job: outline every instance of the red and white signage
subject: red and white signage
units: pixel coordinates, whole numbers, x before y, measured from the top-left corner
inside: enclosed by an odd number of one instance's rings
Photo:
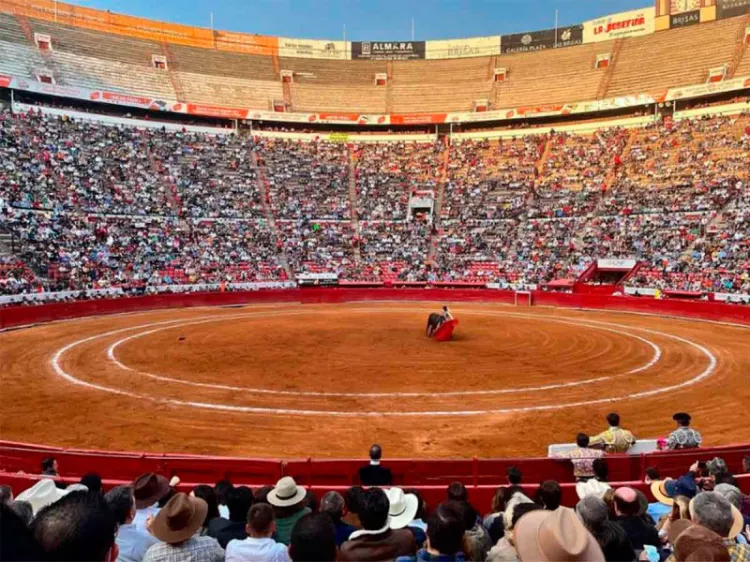
[[[610,15],[584,22],[583,37],[583,42],[588,43],[605,41],[654,33],[655,29],[655,6]]]

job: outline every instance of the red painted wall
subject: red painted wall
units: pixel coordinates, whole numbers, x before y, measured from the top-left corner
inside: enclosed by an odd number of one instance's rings
[[[262,303],[266,302],[337,303],[364,301],[394,300],[446,302],[492,302],[513,304],[514,292],[483,289],[449,288],[351,288],[312,288],[219,293],[167,294],[130,298],[110,299],[0,308],[0,329],[10,328],[62,319],[158,309]],[[659,315],[676,316],[750,324],[750,306],[703,301],[673,300],[589,294],[574,294],[536,291],[533,295],[534,305],[590,309],[643,312]]]

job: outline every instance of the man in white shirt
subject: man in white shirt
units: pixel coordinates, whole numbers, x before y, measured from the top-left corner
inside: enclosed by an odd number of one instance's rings
[[[232,540],[227,544],[225,562],[289,562],[289,558],[287,548],[284,544],[276,542],[271,538],[276,530],[275,514],[273,508],[267,504],[256,504],[248,511],[246,531],[249,537],[243,540]]]
[[[141,562],[148,548],[160,542],[147,531],[136,527],[133,523],[136,512],[133,488],[129,486],[116,486],[105,495],[105,500],[114,515],[118,525],[118,530],[116,538],[116,543],[119,550],[117,562]]]

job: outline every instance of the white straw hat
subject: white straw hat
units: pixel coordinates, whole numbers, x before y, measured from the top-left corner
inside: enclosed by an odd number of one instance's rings
[[[418,498],[412,494],[405,494],[401,488],[392,488],[386,491],[390,505],[389,509],[390,525],[390,529],[400,529],[405,527],[415,518],[419,506]]]
[[[25,501],[30,503],[35,517],[42,508],[54,503],[69,493],[79,490],[88,490],[85,486],[80,485],[75,488],[61,489],[56,486],[54,480],[48,478],[40,480],[31,487],[25,490],[15,498],[18,501]]]
[[[280,479],[272,491],[268,495],[267,500],[271,505],[279,507],[285,507],[294,505],[302,501],[306,496],[306,491],[304,487],[298,486],[292,477],[287,476]]]

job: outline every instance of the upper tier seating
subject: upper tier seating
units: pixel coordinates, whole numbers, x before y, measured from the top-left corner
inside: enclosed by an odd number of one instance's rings
[[[448,111],[473,111],[475,101],[488,100],[492,109],[561,104],[636,94],[660,94],[669,88],[706,82],[709,69],[732,63],[735,76],[750,74],[750,55],[739,50],[747,19],[743,16],[636,37],[543,51],[459,59],[392,61],[306,59],[239,53],[152,41],[0,13],[0,72],[33,79],[37,69],[51,71],[57,83],[215,106],[269,110],[282,99],[289,110],[299,112],[398,113],[440,113]],[[42,55],[31,42],[33,31],[52,36],[53,52]],[[596,56],[610,52],[615,60],[609,69],[595,69]],[[166,56],[169,66],[168,71],[153,68],[152,55]],[[494,83],[493,69],[507,68],[507,80]],[[294,80],[286,89],[281,81],[281,71],[292,71]],[[388,85],[375,86],[375,74],[388,74]]]
[[[175,99],[175,93],[167,71],[154,68],[152,62],[152,55],[162,55],[162,47],[156,42],[96,32],[59,24],[53,24],[29,19],[30,31],[47,34],[51,37],[53,50],[47,55],[49,64],[59,84],[81,86],[94,89],[105,88],[132,94],[148,95],[159,98]]]
[[[419,113],[449,111],[472,111],[474,101],[489,99],[492,85],[491,58],[487,57],[476,58],[421,61],[394,61],[390,85],[392,89],[393,104],[391,111],[395,113]]]
[[[623,41],[607,93],[608,97],[638,93],[657,93],[671,87],[704,83],[707,79],[709,69],[731,62],[737,39],[737,32],[744,18],[731,18],[718,21],[676,29],[648,36],[634,37]]]
[[[605,42],[536,52],[505,55],[497,58],[497,66],[508,68],[507,80],[497,83],[493,108],[498,108],[555,103],[573,102],[595,99],[604,70],[595,69],[596,54],[612,52],[614,42]],[[636,88],[632,93],[642,91]]]

